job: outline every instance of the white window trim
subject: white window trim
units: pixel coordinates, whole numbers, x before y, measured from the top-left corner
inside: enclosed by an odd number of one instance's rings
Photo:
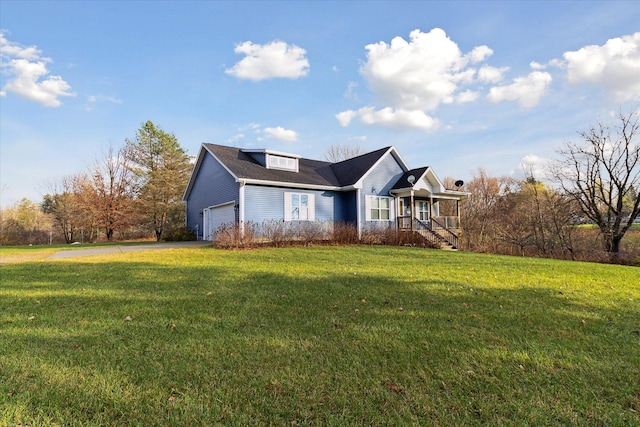
[[[394,198],[386,196],[367,195],[365,198],[365,221],[382,221],[387,222],[395,220],[395,207]],[[372,201],[374,198],[381,199],[389,199],[389,219],[372,219],[371,215],[371,211]]]
[[[422,221],[429,221],[431,217],[431,214],[430,201],[426,200],[417,200],[415,209],[416,209],[417,218],[421,220]],[[423,214],[426,213],[426,219],[420,218],[421,214]],[[424,204],[422,205],[427,208],[425,209],[420,209],[420,204]]]
[[[315,221],[315,194],[311,193],[285,192],[284,195],[284,221]],[[308,206],[307,219],[294,219],[291,217],[292,201],[292,195],[307,196],[308,198]]]

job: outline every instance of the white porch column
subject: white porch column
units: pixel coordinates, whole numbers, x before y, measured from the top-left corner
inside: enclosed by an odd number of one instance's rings
[[[410,203],[411,209],[410,207],[411,212],[410,216],[411,216],[410,220],[411,224],[411,230],[412,234],[414,231],[415,205],[414,195],[414,191],[412,188],[410,195]]]

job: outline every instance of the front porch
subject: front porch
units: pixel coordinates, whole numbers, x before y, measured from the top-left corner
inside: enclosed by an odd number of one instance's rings
[[[401,232],[416,234],[429,243],[442,249],[450,249],[457,250],[459,246],[460,220],[458,216],[432,216],[427,222],[411,216],[397,216],[397,228]]]
[[[411,233],[419,236],[431,245],[445,249],[459,249],[459,236],[461,232],[461,222],[460,218],[461,208],[460,203],[467,193],[439,188],[437,192],[430,188],[414,188],[398,190],[394,194],[397,207],[397,228],[400,232]]]

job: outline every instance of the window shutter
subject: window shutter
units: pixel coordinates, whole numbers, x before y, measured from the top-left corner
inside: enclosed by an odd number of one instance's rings
[[[285,192],[284,195],[284,220],[287,221],[291,221],[291,193],[289,192]]]
[[[367,221],[371,221],[371,196],[367,196],[369,195],[365,196],[365,220]]]
[[[309,194],[308,197],[308,220],[311,221],[315,221],[315,195],[313,194]]]
[[[391,221],[395,221],[396,216],[395,214],[396,206],[396,202],[395,198],[390,198],[389,201],[390,210],[389,215],[389,220]]]

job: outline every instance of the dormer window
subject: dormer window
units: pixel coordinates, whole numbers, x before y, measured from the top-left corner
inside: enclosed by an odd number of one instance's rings
[[[296,158],[287,157],[271,154],[267,154],[267,168],[272,169],[277,169],[298,172],[298,159]]]
[[[275,169],[295,172],[299,172],[299,161],[300,155],[265,149],[243,149],[242,152],[248,154],[257,162],[268,169]]]

